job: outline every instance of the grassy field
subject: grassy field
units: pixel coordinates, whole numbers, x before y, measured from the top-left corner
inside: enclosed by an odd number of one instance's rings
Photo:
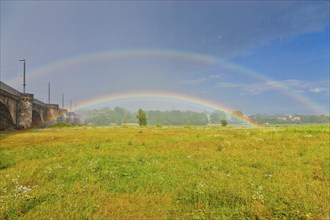
[[[40,129],[16,132],[0,133],[0,219],[90,219],[221,219],[329,219],[329,191],[330,175],[329,126],[303,126],[258,128],[210,127],[168,127],[158,128],[118,127],[106,128],[76,127]]]

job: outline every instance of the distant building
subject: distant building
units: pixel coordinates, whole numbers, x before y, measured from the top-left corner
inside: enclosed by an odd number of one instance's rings
[[[277,119],[286,121],[287,119],[287,117],[285,116],[279,116],[281,117],[276,117]]]
[[[294,116],[293,116],[291,120],[294,121],[301,121],[301,116],[297,115],[296,115]]]

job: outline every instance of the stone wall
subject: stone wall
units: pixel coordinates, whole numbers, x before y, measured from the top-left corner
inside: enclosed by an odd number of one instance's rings
[[[26,94],[22,94],[20,103],[19,104],[18,118],[19,118],[18,122],[19,124],[19,128],[22,129],[28,128],[32,127],[32,118],[33,100],[33,94],[32,94],[24,93]]]
[[[4,104],[0,103],[0,131],[6,130],[10,130],[15,129],[15,125],[8,109]]]

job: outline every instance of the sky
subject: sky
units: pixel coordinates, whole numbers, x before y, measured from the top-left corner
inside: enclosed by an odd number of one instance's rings
[[[172,109],[206,111],[212,111],[209,107],[180,99],[176,100],[175,96],[216,103],[228,109],[238,109],[247,114],[329,114],[329,52],[330,10],[329,1],[5,1],[1,0],[0,41],[0,80],[22,92],[23,64],[19,59],[26,59],[26,91],[41,101],[48,101],[48,81],[51,89],[51,102],[61,104],[64,93],[64,107],[69,109],[69,100],[76,107],[86,106],[93,108],[122,106],[134,111],[138,108],[168,110]],[[97,103],[100,97],[117,97],[123,97],[114,100],[109,98],[107,102]],[[156,97],[135,96],[141,94],[164,94]],[[82,103],[95,103],[89,106]]]

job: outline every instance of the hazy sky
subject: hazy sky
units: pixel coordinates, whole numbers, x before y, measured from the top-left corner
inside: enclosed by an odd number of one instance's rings
[[[34,93],[36,98],[43,100],[47,99],[47,81],[51,82],[51,99],[53,103],[61,103],[61,97],[64,92],[67,108],[70,98],[75,104],[102,96],[114,94],[147,92],[151,93],[175,93],[213,101],[233,109],[241,109],[245,114],[260,113],[295,113],[314,114],[329,113],[329,1],[177,1],[31,1],[1,1],[1,80],[21,91],[23,66],[19,59],[25,58],[27,63],[27,92]],[[169,109],[184,108],[181,102],[157,99],[150,100],[142,99],[127,100],[105,103],[111,107],[121,104],[132,109],[139,107]]]

